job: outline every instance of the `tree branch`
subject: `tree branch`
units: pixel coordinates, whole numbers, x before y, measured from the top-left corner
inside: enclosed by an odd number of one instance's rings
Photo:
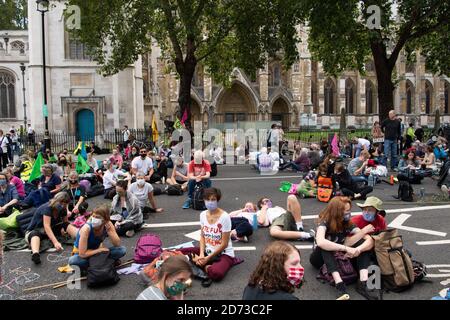
[[[210,46],[211,49],[201,57],[197,58],[198,63],[199,62],[205,59],[212,54],[215,50],[217,46],[229,33],[234,27],[236,24],[235,22],[228,27],[226,31],[222,36],[217,38],[215,42]]]
[[[170,4],[168,0],[162,0],[161,2],[164,13],[166,17],[169,36],[170,39],[177,59],[179,59],[182,63],[183,59],[183,55],[179,41],[177,37],[176,29],[173,18],[171,8],[169,4]]]

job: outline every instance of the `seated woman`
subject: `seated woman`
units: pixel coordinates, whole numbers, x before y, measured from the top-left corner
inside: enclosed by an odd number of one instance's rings
[[[253,272],[243,294],[243,300],[299,300],[293,294],[296,288],[300,287],[303,281],[304,269],[301,263],[300,251],[291,244],[283,241],[274,241],[266,247],[256,268]]]
[[[112,259],[117,260],[126,255],[126,248],[121,245],[121,241],[114,226],[110,220],[109,208],[103,204],[102,206],[95,208],[91,217],[85,225],[78,230],[71,257],[69,259],[69,265],[75,265],[84,268],[88,267],[90,257],[103,252],[107,252]],[[108,248],[104,246],[103,241],[108,236],[112,246]]]
[[[425,169],[434,169],[436,168],[435,161],[436,160],[435,157],[433,150],[433,146],[428,146],[426,150],[425,155],[421,163],[422,168]]]
[[[41,168],[41,172],[42,176],[39,178],[40,186],[41,188],[45,188],[50,192],[51,196],[55,195],[56,194],[61,190],[62,182],[61,177],[54,173],[54,171],[52,165],[48,164],[44,164]]]
[[[159,268],[157,278],[157,282],[143,291],[137,298],[137,300],[184,300],[184,292],[187,288],[193,273],[191,266],[189,262],[184,255],[180,255],[176,256],[172,256],[163,262]]]
[[[433,151],[435,156],[435,159],[442,161],[445,161],[448,157],[448,156],[447,152],[446,152],[443,144],[438,142],[435,146]]]
[[[163,209],[157,207],[155,198],[153,192],[153,186],[149,183],[145,181],[145,175],[142,171],[138,171],[136,175],[136,182],[132,183],[129,188],[130,192],[135,195],[139,202],[139,206],[144,216],[151,212],[155,212],[159,213],[163,212]]]
[[[338,271],[337,264],[334,256],[335,252],[345,252],[347,257],[355,260],[359,274],[359,281],[355,290],[369,300],[379,300],[379,290],[370,290],[367,285],[368,275],[368,268],[371,264],[371,256],[369,251],[373,249],[374,243],[371,237],[351,223],[351,201],[345,197],[336,197],[331,200],[327,206],[319,215],[318,224],[316,235],[316,241],[317,245],[310,257],[310,261],[313,266],[318,269],[325,263],[328,271],[333,277],[338,294],[338,299],[348,294],[346,287]]]
[[[266,227],[270,227],[269,231],[271,236],[277,239],[286,240],[313,241],[313,236],[309,233],[304,231],[301,213],[301,206],[296,196],[290,194],[287,198],[287,209],[277,206],[273,207],[271,199],[266,197],[260,199],[257,204],[259,210],[257,213],[257,219],[259,226]]]
[[[31,247],[32,255],[32,261],[36,264],[40,264],[40,244],[43,239],[49,239],[57,251],[62,251],[63,248],[57,237],[67,233],[70,237],[75,238],[77,231],[77,229],[69,223],[67,215],[67,207],[70,201],[69,195],[65,192],[61,192],[56,194],[53,199],[37,208],[29,225],[25,234],[25,239]]]
[[[97,160],[94,157],[93,152],[91,152],[87,154],[87,161],[86,161],[88,165],[92,168],[93,172],[97,172],[97,171],[99,168]]]
[[[114,215],[120,219],[117,219],[114,225],[119,236],[125,236],[130,237],[134,236],[135,232],[140,229],[143,223],[143,216],[138,199],[133,193],[128,190],[128,182],[124,180],[119,180],[116,185],[116,194],[112,200],[111,209],[111,216]]]
[[[234,241],[248,242],[248,237],[253,234],[253,228],[252,224],[253,224],[254,215],[256,215],[257,208],[255,204],[249,202],[244,205],[244,208],[234,211],[229,214],[232,224],[231,239]]]
[[[229,217],[228,213],[218,207],[218,203],[221,199],[221,193],[219,189],[215,188],[206,188],[204,192],[205,207],[208,209],[200,213],[201,234],[199,247],[186,248],[179,250],[186,255],[191,255],[192,261],[200,268],[204,270],[208,277],[202,281],[202,286],[209,287],[213,281],[219,281],[223,279],[227,273],[236,262],[234,251],[232,244],[230,235],[232,228],[231,218]]]
[[[19,196],[19,200],[23,200],[24,199],[26,195],[23,181],[18,177],[14,175],[14,171],[13,167],[8,167],[4,172],[9,183],[10,184],[16,187],[17,192]]]
[[[367,195],[373,191],[373,187],[368,186],[366,187],[359,188],[354,181],[351,176],[349,172],[342,163],[338,163],[335,168],[335,173],[333,177],[333,183],[337,182],[342,193],[345,196],[351,197],[353,199],[361,199],[365,200]]]
[[[15,186],[9,183],[8,179],[6,174],[0,172],[0,217],[4,217],[9,216],[12,212],[13,207],[18,204],[19,200],[19,195]]]
[[[287,168],[291,168],[297,171],[298,172],[307,172],[310,170],[311,164],[310,157],[309,159],[308,153],[308,149],[304,148],[302,148],[299,155],[294,161],[284,164],[279,167],[279,170],[283,170]]]
[[[57,174],[63,181],[67,177],[72,169],[72,168],[67,159],[65,154],[62,153],[58,155],[57,168],[55,171],[56,176]]]
[[[415,152],[411,150],[399,161],[398,168],[399,172],[404,172],[409,169],[414,170],[412,169],[417,169],[420,167],[421,163],[417,158]]]
[[[167,181],[168,186],[169,185],[180,185],[182,188],[183,192],[187,190],[189,178],[188,177],[188,166],[184,161],[182,157],[176,157],[175,161],[175,165],[172,171],[171,179],[170,177]]]
[[[87,196],[85,188],[79,184],[79,177],[76,171],[71,171],[68,178],[69,185],[66,191],[70,199],[70,202],[67,208],[67,212],[69,220],[74,220],[77,215],[84,215],[86,212],[88,207],[88,203],[86,202]]]
[[[139,157],[140,153],[138,152],[140,152],[138,147],[134,146],[132,146],[129,153],[127,155],[127,159],[128,161],[132,161],[135,157]]]

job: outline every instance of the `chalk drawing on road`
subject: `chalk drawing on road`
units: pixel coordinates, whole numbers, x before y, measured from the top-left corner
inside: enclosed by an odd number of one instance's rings
[[[432,235],[437,236],[446,237],[447,233],[430,230],[426,229],[409,227],[403,225],[404,222],[412,216],[408,214],[401,214],[393,220],[389,225],[389,227],[407,231],[420,233]]]
[[[14,269],[10,269],[9,272],[11,274],[16,275],[14,276],[19,276],[24,275],[31,272],[31,268],[25,268],[22,266],[17,267],[19,268]]]
[[[27,274],[21,275],[16,278],[15,279],[16,284],[22,286],[29,283],[33,282],[40,278],[40,275],[36,273],[31,273]]]
[[[65,252],[61,252],[63,253],[57,254],[51,253],[47,255],[47,260],[52,263],[59,263],[67,261],[69,259],[69,255],[68,257]]]
[[[18,296],[18,300],[58,300],[58,298],[56,295],[47,293],[35,293],[33,294],[24,295],[19,297]]]
[[[9,294],[0,294],[0,300],[13,300],[13,296]]]

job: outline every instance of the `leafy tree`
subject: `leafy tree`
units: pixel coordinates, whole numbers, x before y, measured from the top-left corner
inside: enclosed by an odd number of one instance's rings
[[[335,76],[347,69],[357,69],[364,74],[364,63],[372,56],[378,81],[378,94],[380,119],[387,118],[389,110],[394,107],[395,68],[400,52],[404,49],[407,56],[411,61],[414,55],[412,53],[419,49],[422,56],[426,58],[426,67],[438,74],[450,74],[450,34],[449,30],[450,2],[439,0],[347,0],[343,1],[327,0],[301,0],[301,5],[306,15],[310,29],[309,47],[315,60],[322,61],[326,72]],[[368,22],[372,22],[373,11],[368,11],[370,5],[377,5],[381,10],[381,22],[379,28],[370,28]]]
[[[27,29],[27,0],[0,0],[0,30],[8,30]]]
[[[90,53],[101,66],[101,74],[108,75],[116,73],[135,61],[139,55],[150,51],[152,40],[156,40],[166,58],[171,62],[180,79],[179,94],[180,116],[187,109],[190,121],[191,85],[197,64],[202,63],[217,81],[228,85],[230,73],[234,67],[239,67],[249,73],[255,72],[257,68],[263,67],[268,58],[282,50],[285,65],[290,66],[297,57],[297,34],[295,26],[299,23],[300,11],[297,0],[120,0],[100,1],[69,0],[68,5],[78,5],[81,9],[82,21],[80,30],[73,30],[74,34],[90,48]]]

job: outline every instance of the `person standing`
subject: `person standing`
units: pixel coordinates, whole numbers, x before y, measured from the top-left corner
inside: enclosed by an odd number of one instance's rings
[[[129,140],[130,132],[127,125],[124,125],[124,127],[122,131],[123,136],[124,148],[126,147],[128,140]]]
[[[1,129],[0,132],[0,169],[6,169],[8,162],[8,155],[7,151],[8,140],[3,131]]]
[[[28,124],[27,134],[28,136],[28,145],[31,145],[35,143],[35,132],[33,128],[32,129],[31,124]]]
[[[390,166],[393,171],[396,168],[398,160],[398,153],[397,148],[401,134],[401,126],[400,121],[396,118],[396,114],[394,110],[389,111],[389,118],[384,120],[382,124],[381,128],[385,136],[384,147],[384,165],[387,166],[388,159],[390,159]]]

